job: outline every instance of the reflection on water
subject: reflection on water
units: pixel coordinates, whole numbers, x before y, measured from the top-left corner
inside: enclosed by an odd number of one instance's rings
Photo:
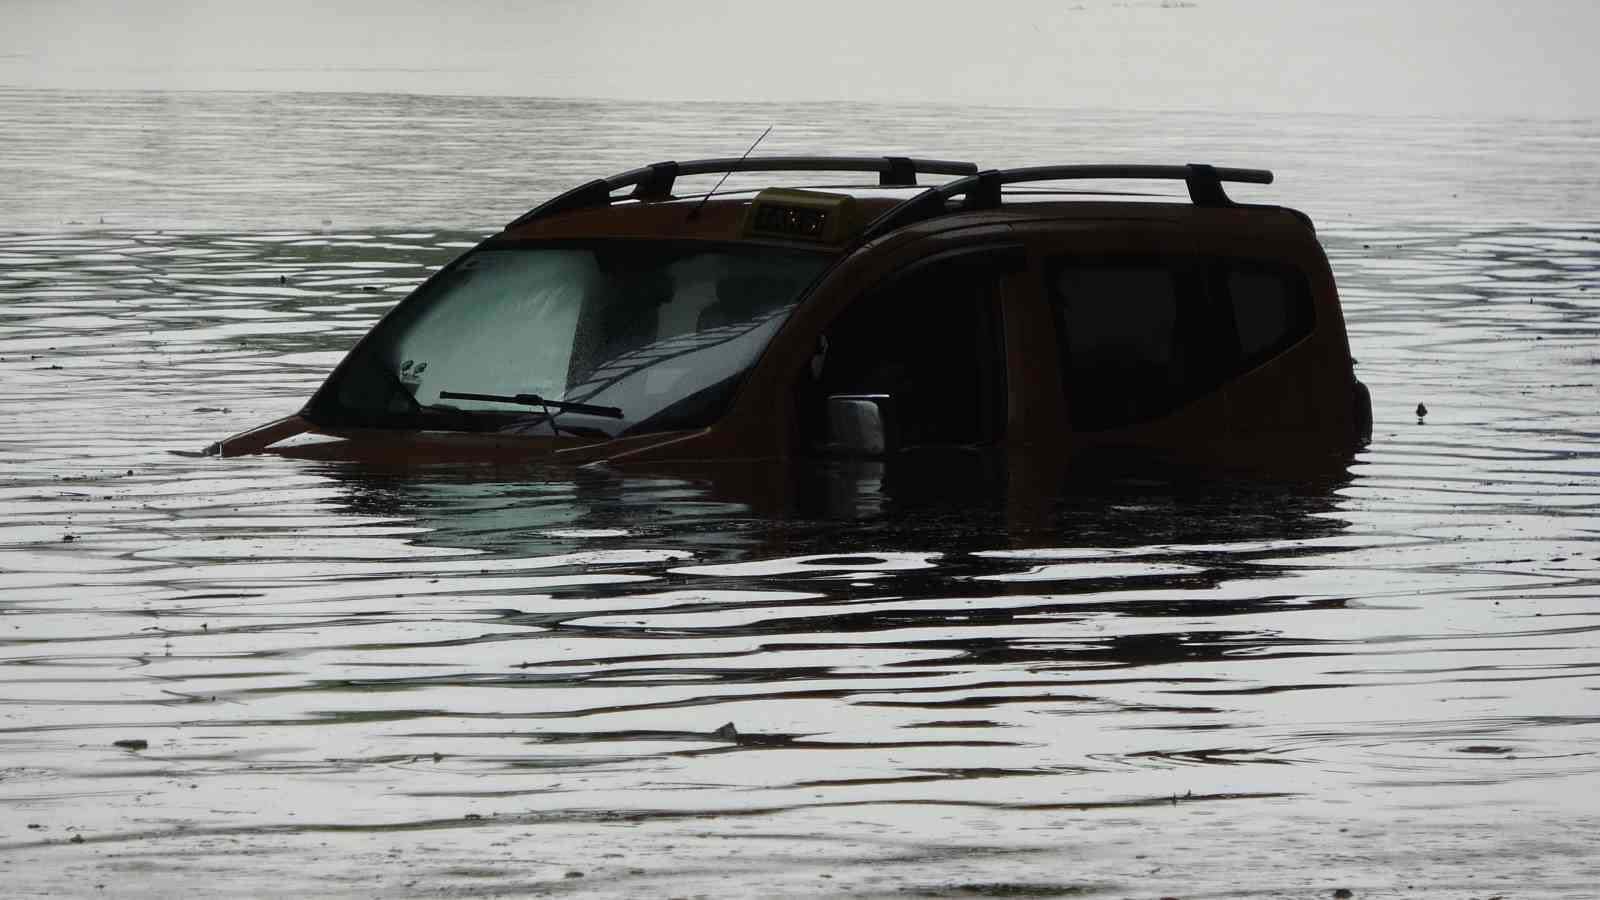
[[[527,894],[564,889],[627,896],[690,894],[1326,896],[1335,887],[1379,895],[1588,896],[1600,875],[1585,848],[1595,815],[1600,560],[1595,227],[1430,224],[1336,228],[1326,235],[1377,419],[1373,445],[1352,460],[1274,477],[1080,460],[1061,468],[975,458],[940,461],[930,472],[841,463],[788,472],[749,467],[659,471],[442,466],[407,473],[269,457],[200,460],[170,454],[293,410],[375,316],[477,234],[428,230],[179,232],[121,231],[0,235],[0,750],[0,873],[29,890],[118,880],[155,895],[206,876],[250,894]]]

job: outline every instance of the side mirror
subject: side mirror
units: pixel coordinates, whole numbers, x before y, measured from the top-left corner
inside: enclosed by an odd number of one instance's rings
[[[827,402],[829,430],[829,449],[833,452],[848,456],[886,457],[898,449],[898,436],[892,395],[884,394],[829,395]]]

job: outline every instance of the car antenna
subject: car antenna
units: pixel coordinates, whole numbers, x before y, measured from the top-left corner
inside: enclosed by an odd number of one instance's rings
[[[720,189],[729,176],[740,166],[773,129],[775,125],[769,125],[767,129],[751,144],[735,165],[724,173],[712,190],[705,195],[688,216],[688,220],[692,221],[698,217],[704,205],[716,191]]]

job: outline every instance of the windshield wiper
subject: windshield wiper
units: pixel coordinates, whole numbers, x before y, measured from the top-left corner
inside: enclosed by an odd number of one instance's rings
[[[533,393],[521,393],[509,396],[466,392],[442,391],[439,395],[440,399],[458,399],[508,403],[539,407],[558,412],[571,412],[602,417],[620,419],[624,417],[624,411],[617,407],[604,406],[575,402],[547,399]]]

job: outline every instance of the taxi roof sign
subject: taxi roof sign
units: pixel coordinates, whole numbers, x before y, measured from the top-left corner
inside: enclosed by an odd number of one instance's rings
[[[745,224],[745,234],[754,237],[764,237],[820,243],[842,243],[854,235],[862,226],[856,198],[846,195],[795,189],[770,188],[760,191],[751,201]]]

